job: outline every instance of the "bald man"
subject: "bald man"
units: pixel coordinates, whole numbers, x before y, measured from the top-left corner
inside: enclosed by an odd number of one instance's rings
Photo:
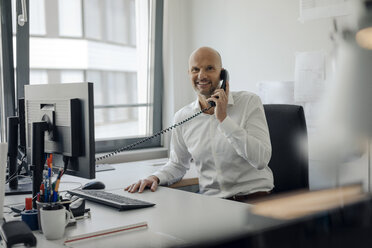
[[[223,68],[220,54],[214,49],[207,47],[201,47],[190,55],[188,72],[192,86],[197,94],[197,100],[178,111],[175,115],[175,124],[208,107],[208,102],[213,101],[217,105],[197,117],[176,128],[172,133],[170,157],[168,163],[156,173],[129,186],[125,190],[132,193],[137,192],[142,193],[146,187],[155,191],[159,185],[169,185],[181,180],[190,166],[191,159],[193,159],[199,175],[199,185],[200,193],[228,199],[246,202],[268,194],[273,188],[273,176],[268,164],[271,157],[271,146],[268,128],[261,100],[257,95],[247,92],[229,92],[229,82],[226,83],[226,91],[220,88],[220,75]]]

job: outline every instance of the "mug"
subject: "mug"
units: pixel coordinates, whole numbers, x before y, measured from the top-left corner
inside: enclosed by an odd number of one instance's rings
[[[40,215],[41,225],[43,232],[44,236],[49,240],[61,239],[64,235],[66,225],[69,223],[70,216],[70,212],[66,210],[66,208],[62,205],[48,205],[50,206],[45,206],[40,209]]]
[[[39,230],[42,231],[41,222],[41,217],[40,210],[44,207],[46,207],[51,204],[47,203],[36,201],[38,214],[38,222]]]

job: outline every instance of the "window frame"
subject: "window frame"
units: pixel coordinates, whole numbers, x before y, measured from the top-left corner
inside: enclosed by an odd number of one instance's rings
[[[149,50],[153,52],[153,71],[151,76],[153,79],[152,91],[153,95],[153,103],[148,106],[153,108],[153,115],[150,117],[152,125],[152,132],[155,133],[161,130],[162,126],[162,105],[163,79],[162,56],[163,11],[163,0],[157,0],[155,1],[149,0],[151,4],[155,4],[154,8],[155,18],[155,23],[150,29],[154,43],[152,48]],[[30,72],[29,57],[30,52],[29,49],[30,38],[29,31],[29,23],[27,22],[23,27],[17,26],[16,41],[17,39],[17,82],[16,86],[17,90],[17,99],[24,97],[24,85],[29,85],[29,76]],[[148,137],[150,136],[142,136],[144,137],[127,138],[95,141],[96,153],[109,152],[116,150],[133,143]],[[161,137],[157,137],[149,141],[137,146],[132,150],[146,148],[161,147]],[[21,12],[20,0],[16,0],[16,11],[18,16]],[[11,21],[5,25],[7,25],[10,32],[9,37],[13,38],[12,29],[12,23]],[[9,2],[10,7],[8,12],[11,19],[11,1],[0,0],[3,2]],[[6,89],[5,94],[14,96],[9,89]],[[4,77],[9,75],[9,71],[4,71]],[[27,12],[29,9],[29,0],[26,0],[27,6]],[[13,50],[8,50],[12,53]],[[3,59],[5,56],[3,53]]]
[[[6,139],[7,127],[6,129],[7,118],[15,115],[16,106],[15,95],[15,88],[14,67],[13,44],[13,37],[12,14],[12,1],[1,0],[0,3],[1,11],[0,15],[2,20],[0,29],[1,41],[1,74],[1,91],[0,89],[1,95],[0,94],[1,104],[0,114],[1,130],[1,142],[8,140]],[[22,7],[17,3],[17,9]]]

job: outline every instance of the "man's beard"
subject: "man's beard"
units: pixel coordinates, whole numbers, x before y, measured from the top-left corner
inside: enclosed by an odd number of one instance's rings
[[[211,97],[217,88],[218,87],[214,86],[213,82],[210,82],[211,86],[209,91],[208,92],[204,92],[197,87],[197,84],[195,88],[199,95],[204,96],[206,99]]]

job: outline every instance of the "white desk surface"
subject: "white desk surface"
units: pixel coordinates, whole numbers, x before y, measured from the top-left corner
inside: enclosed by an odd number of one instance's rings
[[[124,187],[139,179],[147,176],[160,167],[152,165],[155,160],[126,163],[114,165],[115,170],[99,172],[96,173],[96,180],[104,182],[108,191],[138,199],[155,203],[156,205],[152,207],[127,211],[119,211],[114,208],[91,202],[86,200],[86,207],[91,209],[91,218],[76,221],[78,225],[66,228],[65,238],[55,241],[48,241],[39,232],[35,231],[38,241],[37,247],[63,247],[63,241],[67,237],[143,222],[148,222],[148,229],[134,231],[96,239],[73,244],[71,247],[164,247],[185,244],[189,244],[207,240],[214,240],[245,232],[253,228],[249,220],[249,205],[241,203],[164,187],[159,187],[156,192],[146,191],[141,194],[137,193],[133,194],[123,191]],[[74,189],[80,185],[68,182],[79,182],[85,184],[88,180],[65,175],[61,180],[60,190]],[[23,202],[25,196],[6,196],[5,204]]]

